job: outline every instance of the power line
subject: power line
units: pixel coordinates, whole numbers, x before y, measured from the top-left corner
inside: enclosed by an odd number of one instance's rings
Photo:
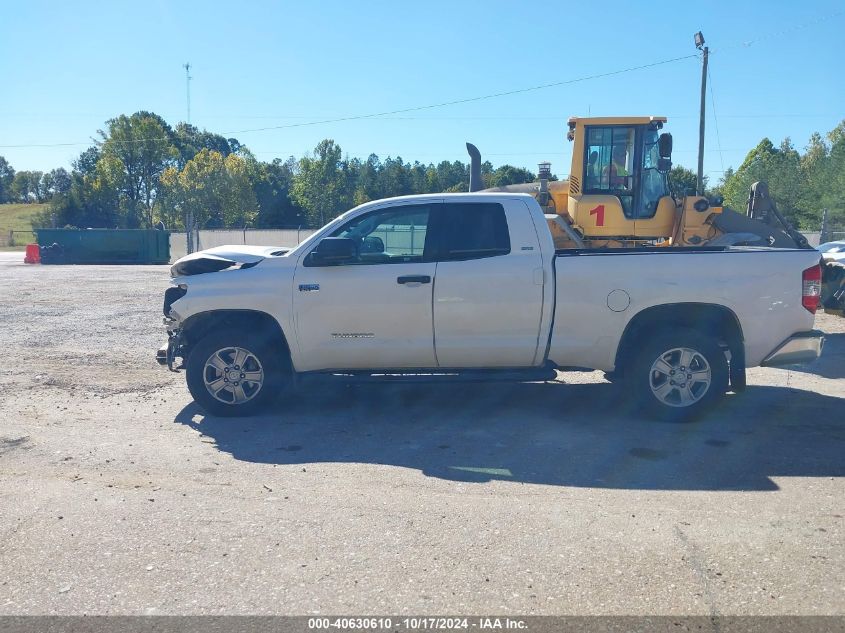
[[[697,57],[693,54],[611,71],[533,86],[472,97],[376,113],[348,116],[276,126],[272,126],[234,131],[224,133],[225,136],[294,128],[368,119],[372,119],[394,115],[446,107],[535,91],[609,77],[672,63]],[[89,142],[71,142],[68,143],[30,144],[0,145],[0,148],[50,147],[61,147],[79,145],[87,145]],[[143,139],[132,139],[120,142],[125,143],[144,142],[158,140],[168,140],[165,138],[147,138]]]
[[[805,22],[797,24],[782,30],[763,34],[753,39],[726,45],[713,50],[711,53],[718,51],[728,50],[741,47],[747,48],[761,41],[774,38],[800,30],[845,14],[845,10],[839,10],[832,13],[814,18]]]
[[[423,121],[487,121],[510,120],[567,121],[570,115],[524,116],[509,116],[505,115],[495,116],[470,115],[468,116],[430,116],[380,117],[376,120],[395,121],[404,121],[408,120]],[[842,112],[834,113],[774,113],[721,114],[719,118],[767,118],[771,119],[784,118],[837,118],[842,116]],[[100,119],[108,119],[109,115],[89,113],[27,112],[6,112],[0,111],[0,117],[12,117],[16,116],[41,118],[48,117],[90,117]],[[247,115],[231,114],[229,115],[205,115],[203,119],[272,119],[281,120],[304,119],[313,119],[313,115]],[[671,119],[698,118],[698,114],[669,114],[664,115]],[[162,115],[165,119],[174,118]]]
[[[473,97],[377,113],[350,116],[277,126],[273,126],[242,130],[233,133],[238,134],[284,129],[381,117],[469,103],[545,89],[582,82],[595,79],[608,77],[676,62],[697,57],[693,54],[607,72],[571,79]]]
[[[622,69],[534,86],[472,97],[378,113],[340,117],[278,126],[272,126],[228,132],[224,135],[232,135],[319,125],[357,120],[382,119],[391,115],[408,113],[468,103],[534,91],[608,77],[698,57],[693,54]],[[779,31],[764,34],[753,39],[726,45],[710,51],[711,54],[739,47],[747,48],[761,41],[777,37],[800,30],[845,14],[845,10],[840,10]],[[0,148],[44,148],[88,145],[90,141],[77,142],[34,144],[0,144]],[[810,116],[827,119],[827,115],[776,115],[760,114],[758,115],[723,115],[723,118],[806,118]],[[132,139],[123,143],[142,142],[168,139]],[[687,118],[685,115],[672,118]],[[189,64],[185,64],[187,73]]]
[[[708,69],[708,80],[710,89],[711,103],[713,111],[714,127],[715,127],[717,143],[717,149],[720,159],[721,168],[724,173],[725,167],[724,169],[723,151],[721,145],[717,114],[714,95],[712,78]]]
[[[837,118],[841,116],[841,113],[821,114],[776,114],[760,113],[758,114],[751,114],[721,115],[722,119],[732,118],[739,119],[767,119],[790,118]],[[673,119],[694,118],[698,118],[699,115],[667,115],[667,117]]]

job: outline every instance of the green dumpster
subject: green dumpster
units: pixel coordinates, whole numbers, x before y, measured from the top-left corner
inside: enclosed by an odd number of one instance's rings
[[[129,229],[36,229],[37,241],[40,247],[42,264],[168,264],[170,259],[170,232],[161,230]]]

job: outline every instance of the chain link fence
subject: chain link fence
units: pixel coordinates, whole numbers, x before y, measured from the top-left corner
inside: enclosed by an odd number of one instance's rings
[[[841,240],[845,239],[845,222],[838,218],[832,218],[827,209],[824,209],[822,213],[822,220],[820,228],[820,243],[824,243]]]

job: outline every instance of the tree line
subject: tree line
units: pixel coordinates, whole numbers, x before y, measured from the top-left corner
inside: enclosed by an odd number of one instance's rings
[[[707,195],[723,197],[725,205],[740,211],[745,210],[752,183],[763,180],[769,184],[770,195],[786,218],[799,228],[806,230],[819,230],[823,210],[827,208],[832,224],[845,227],[845,121],[841,121],[832,131],[823,136],[819,133],[813,133],[803,153],[799,152],[788,137],[776,146],[766,137],[747,154],[741,165],[736,169],[729,167],[716,186],[704,188]],[[672,169],[669,176],[670,185],[675,193],[695,192],[697,175],[690,170],[679,166]]]
[[[738,169],[728,169],[724,176],[720,191],[728,205],[740,209],[744,208],[751,183],[760,180],[768,181],[771,196],[782,213],[798,227],[811,230],[819,230],[823,208],[827,209],[832,222],[839,226],[845,226],[845,120],[823,137],[819,132],[812,135],[803,153],[796,149],[789,138],[784,139],[777,147],[766,137],[750,151]]]
[[[66,194],[70,189],[71,180],[69,172],[65,169],[60,167],[47,172],[37,171],[15,171],[4,157],[0,155],[0,203],[17,202],[32,202],[43,203],[49,201],[56,195]]]
[[[142,111],[109,120],[96,141],[77,157],[70,172],[60,167],[49,172],[16,171],[0,156],[0,202],[49,202],[49,207],[34,218],[35,227],[49,226],[147,228],[163,223],[168,229],[242,227],[269,228],[287,226],[317,227],[357,204],[380,198],[407,194],[467,191],[470,165],[459,161],[433,163],[407,162],[400,157],[381,159],[373,154],[364,160],[344,155],[340,146],[331,139],[322,140],[311,153],[298,159],[259,161],[241,142],[182,122],[172,127],[156,113]],[[822,208],[828,208],[833,218],[845,223],[845,120],[825,136],[814,134],[802,155],[787,138],[778,146],[764,138],[736,170],[729,169],[708,193],[722,195],[729,206],[742,210],[752,181],[766,180],[781,211],[800,228],[818,229]],[[536,174],[508,164],[495,168],[487,161],[481,167],[486,187],[533,182]],[[669,175],[673,191],[683,194],[695,188],[695,174],[678,166]]]
[[[308,156],[260,162],[238,139],[225,137],[182,122],[172,128],[162,117],[149,111],[109,119],[96,142],[74,159],[71,173],[61,169],[45,174],[38,172],[17,172],[0,156],[0,202],[49,202],[49,208],[35,216],[34,227],[53,226],[128,228],[149,228],[162,223],[171,230],[185,229],[186,223],[199,228],[245,227],[320,226],[349,208],[370,200],[397,195],[468,190],[469,166],[461,161],[444,161],[436,164],[408,163],[400,157],[382,159],[372,154],[365,160],[345,156],[340,146],[330,139],[322,140]],[[483,164],[484,179],[489,186],[531,182],[535,174],[523,169],[507,165],[494,169],[489,162]]]

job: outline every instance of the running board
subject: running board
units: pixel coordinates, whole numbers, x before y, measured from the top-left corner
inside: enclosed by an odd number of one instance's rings
[[[321,379],[332,378],[352,382],[376,383],[395,382],[426,383],[467,382],[534,382],[555,380],[557,375],[554,367],[550,365],[545,367],[524,369],[520,368],[490,369],[419,369],[415,370],[399,369],[383,370],[376,372],[369,370],[343,370],[320,372],[307,372],[298,375],[299,379]]]

